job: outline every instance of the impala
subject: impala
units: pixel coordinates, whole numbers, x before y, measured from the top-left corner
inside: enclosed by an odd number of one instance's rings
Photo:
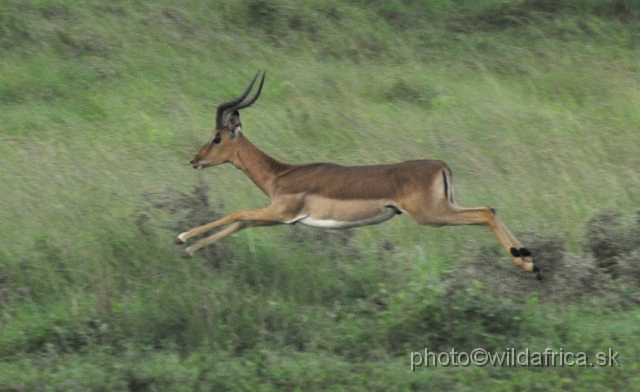
[[[265,208],[238,211],[220,220],[192,229],[177,236],[174,243],[183,244],[190,238],[223,226],[228,227],[187,247],[181,256],[189,258],[197,251],[237,231],[251,227],[298,223],[321,228],[338,229],[378,224],[405,213],[423,226],[485,225],[491,229],[516,265],[527,271],[536,272],[541,279],[540,269],[533,262],[531,252],[518,241],[498,217],[495,210],[488,207],[462,208],[454,201],[451,170],[444,162],[437,160],[416,160],[399,163],[364,166],[343,166],[331,163],[289,164],[283,163],[261,151],[244,136],[238,111],[251,105],[259,98],[265,79],[264,72],[255,96],[245,101],[259,75],[259,71],[241,96],[217,106],[216,127],[210,141],[204,145],[190,162],[194,168],[201,169],[229,162],[242,171],[270,198],[271,204]]]

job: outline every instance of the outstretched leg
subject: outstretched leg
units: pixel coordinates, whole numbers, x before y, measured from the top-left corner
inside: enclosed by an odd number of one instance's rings
[[[251,221],[240,221],[233,224],[227,228],[215,234],[200,240],[185,249],[180,255],[184,258],[191,258],[195,251],[210,245],[218,240],[238,231],[251,227],[268,226],[280,224],[280,222]]]
[[[494,210],[488,207],[472,208],[462,208],[448,201],[444,201],[439,207],[426,213],[422,210],[415,208],[404,208],[418,223],[433,226],[479,225],[488,226],[496,236],[501,244],[508,253],[514,263],[526,271],[536,272],[538,279],[541,279],[540,269],[535,265],[531,256],[531,252],[518,241],[499,218]]]
[[[277,225],[283,223],[281,218],[274,211],[273,205],[264,209],[248,210],[239,211],[217,221],[201,226],[192,229],[179,235],[175,238],[174,243],[181,245],[185,243],[187,239],[231,223],[233,225],[215,234],[201,240],[186,249],[181,255],[187,258],[192,256],[195,251],[213,243],[218,240],[235,232],[248,227]]]
[[[533,261],[531,252],[521,244],[509,230],[503,222],[498,217],[495,210],[491,209],[494,215],[497,222],[500,226],[504,232],[510,239],[513,246],[509,250],[510,254],[515,257],[519,257],[523,260],[525,264],[529,263],[534,265],[532,271],[537,272],[537,276],[540,280],[542,277],[542,275],[539,268],[535,266]]]
[[[273,212],[271,206],[263,209],[249,210],[238,211],[226,217],[211,223],[201,226],[192,229],[179,235],[174,239],[174,243],[181,245],[185,243],[187,239],[204,233],[217,228],[231,223],[245,221],[259,221],[279,223],[283,223],[281,219],[275,214]]]

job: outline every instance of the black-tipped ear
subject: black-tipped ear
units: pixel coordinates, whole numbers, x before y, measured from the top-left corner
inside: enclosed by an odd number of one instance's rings
[[[237,135],[237,133],[239,130],[240,132],[242,127],[240,119],[240,115],[238,111],[236,110],[230,115],[228,123],[228,126],[233,136]]]

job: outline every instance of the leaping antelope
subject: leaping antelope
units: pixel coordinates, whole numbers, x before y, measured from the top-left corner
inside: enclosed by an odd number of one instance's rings
[[[210,141],[204,145],[190,162],[194,168],[201,169],[229,162],[242,171],[271,199],[271,205],[265,208],[238,211],[220,220],[192,229],[177,236],[174,243],[183,244],[190,238],[226,225],[230,226],[187,247],[181,256],[189,258],[198,250],[240,230],[250,227],[299,223],[320,228],[341,229],[382,223],[399,214],[406,213],[420,224],[430,226],[483,225],[491,229],[516,265],[527,271],[536,272],[541,279],[540,269],[533,262],[531,252],[519,242],[497,216],[495,210],[489,207],[463,208],[454,202],[451,170],[444,162],[437,160],[414,160],[401,163],[366,166],[345,166],[329,163],[314,163],[298,165],[283,163],[261,151],[244,136],[238,111],[252,105],[260,95],[265,78],[264,72],[257,91],[253,97],[245,101],[259,75],[259,71],[242,95],[235,99],[220,104],[217,108],[216,127]]]

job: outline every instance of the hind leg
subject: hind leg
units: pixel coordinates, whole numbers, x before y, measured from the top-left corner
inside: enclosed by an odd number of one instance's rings
[[[494,210],[488,207],[472,208],[462,208],[446,200],[439,203],[438,208],[427,210],[423,209],[411,208],[411,206],[403,206],[403,209],[419,223],[424,225],[435,226],[483,225],[489,227],[510,256],[514,264],[527,271],[536,272],[539,279],[541,278],[540,269],[535,265],[531,256],[531,252],[518,241],[498,217]]]
[[[510,231],[507,227],[499,218],[495,210],[491,209],[494,215],[496,220],[502,229],[505,233],[510,239],[514,247],[508,250],[513,256],[514,252],[516,256],[519,255],[525,263],[533,263],[532,253],[520,243]],[[542,275],[539,273],[538,276],[540,279]],[[538,267],[537,272],[539,272],[539,268]],[[536,269],[534,266],[534,272]]]

